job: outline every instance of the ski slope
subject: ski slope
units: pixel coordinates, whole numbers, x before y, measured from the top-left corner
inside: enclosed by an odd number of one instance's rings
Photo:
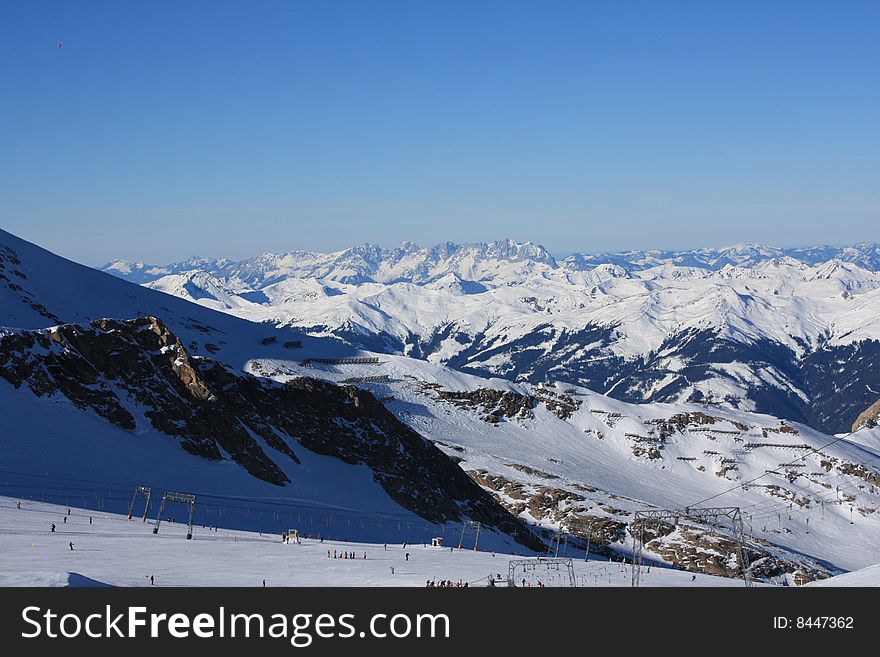
[[[478,411],[441,401],[427,384],[454,391],[471,391],[486,388],[534,396],[547,388],[497,379],[485,379],[408,357],[381,355],[381,365],[314,365],[305,368],[291,361],[250,361],[249,371],[283,381],[303,374],[337,382],[350,378],[384,375],[388,379],[357,383],[385,401],[386,407],[457,460],[466,471],[485,470],[527,488],[549,487],[566,490],[584,498],[582,502],[572,504],[601,517],[630,519],[633,512],[647,508],[681,508],[687,506],[741,506],[749,534],[848,571],[877,562],[880,533],[880,490],[858,476],[844,475],[820,465],[824,458],[867,465],[869,471],[880,471],[880,430],[863,430],[829,445],[835,438],[799,424],[786,423],[769,416],[723,408],[683,404],[629,404],[571,385],[548,390],[566,394],[581,405],[568,419],[562,420],[541,403],[533,409],[531,418],[506,418],[496,423],[485,422]],[[658,423],[683,413],[706,413],[718,419],[715,425],[690,427],[669,437],[656,460],[633,454],[634,439],[648,438]],[[528,521],[552,529],[559,525],[548,517],[533,517],[527,510],[522,514]],[[762,477],[755,485],[737,489],[737,484]],[[805,456],[788,469],[779,466]],[[606,506],[623,513],[608,513]],[[596,490],[584,493],[583,486]]]
[[[502,575],[497,586],[506,586],[509,560],[523,558],[515,554],[395,544],[359,543],[307,540],[298,545],[282,543],[280,536],[220,528],[215,531],[197,526],[192,541],[185,540],[185,525],[163,523],[158,534],[152,534],[152,522],[128,521],[126,516],[75,508],[64,524],[67,507],[23,500],[17,510],[18,499],[0,496],[0,586],[149,586],[151,574],[156,586],[215,586],[260,587],[265,578],[267,586],[403,586],[412,587],[425,586],[427,580],[447,580],[467,582],[469,586],[487,586],[489,575]],[[574,560],[577,586],[631,586],[631,572],[628,566],[615,562]],[[642,574],[642,586],[742,587],[741,581],[654,567]],[[522,575],[535,588],[539,579],[546,586],[568,585],[563,574],[549,571]],[[332,559],[332,551],[354,551],[356,559]],[[50,533],[51,523],[56,523],[56,533]]]
[[[880,563],[875,565],[840,575],[824,580],[809,583],[808,586],[821,587],[876,587],[880,586]]]

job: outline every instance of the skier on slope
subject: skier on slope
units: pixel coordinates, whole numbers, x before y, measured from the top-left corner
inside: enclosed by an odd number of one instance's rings
[[[52,522],[50,532],[53,533],[55,533],[56,527],[57,526],[53,523]]]
[[[74,544],[71,542],[69,542],[69,546],[71,551],[75,550],[74,549]]]

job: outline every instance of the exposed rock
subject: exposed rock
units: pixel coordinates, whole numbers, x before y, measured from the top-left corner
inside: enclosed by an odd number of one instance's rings
[[[433,388],[438,398],[449,402],[461,408],[472,408],[481,412],[483,421],[495,424],[504,419],[530,419],[534,417],[532,410],[536,404],[536,398],[512,391],[508,391],[483,388],[471,391],[449,391],[435,385],[427,387]]]
[[[569,419],[579,408],[582,402],[566,394],[557,393],[544,387],[535,387],[535,393],[536,399],[545,405],[547,409],[563,420]]]
[[[880,421],[880,400],[878,400],[861,413],[858,416],[851,426],[851,431],[855,432],[863,428],[873,428],[877,426]]]

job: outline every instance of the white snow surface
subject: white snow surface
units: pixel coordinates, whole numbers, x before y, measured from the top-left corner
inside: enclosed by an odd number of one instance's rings
[[[876,587],[880,586],[880,564],[876,564],[861,569],[826,579],[809,583],[808,586],[819,587]]]
[[[460,461],[465,470],[483,469],[515,481],[574,490],[581,484],[597,488],[589,513],[603,515],[602,504],[632,512],[646,507],[679,508],[686,506],[741,506],[750,534],[796,551],[822,559],[845,571],[874,563],[880,530],[880,495],[860,477],[825,470],[820,461],[829,458],[865,465],[871,471],[880,473],[880,430],[865,430],[838,440],[801,424],[783,422],[770,416],[717,407],[682,404],[629,404],[572,385],[546,389],[582,402],[571,418],[562,420],[539,403],[530,419],[506,419],[495,425],[480,419],[480,413],[444,402],[422,384],[438,384],[447,390],[460,391],[488,388],[540,395],[540,388],[499,379],[483,379],[420,360],[382,354],[380,365],[311,365],[307,369],[289,361],[252,361],[250,370],[280,381],[302,374],[338,382],[350,377],[388,375],[388,380],[358,383],[386,402],[386,408]],[[690,428],[667,439],[660,458],[655,460],[633,454],[633,437],[648,437],[655,422],[686,412],[703,412],[720,420],[712,426]],[[791,482],[781,465],[794,460],[793,470],[804,473]],[[551,477],[527,475],[510,465],[526,466]],[[736,469],[721,476],[725,459],[736,461]],[[745,489],[736,486],[757,477],[762,478]],[[773,487],[778,485],[789,498],[781,498]],[[791,427],[796,433],[777,432],[781,426]],[[734,421],[749,428],[740,434]],[[808,506],[794,503],[792,499],[809,500]]]
[[[655,351],[670,333],[690,328],[718,330],[722,336],[746,343],[766,337],[802,353],[804,344],[816,345],[820,338],[836,345],[880,337],[880,274],[872,264],[843,250],[834,251],[835,258],[811,263],[769,249],[734,247],[715,257],[629,257],[623,266],[606,262],[589,266],[571,257],[560,264],[540,246],[505,241],[478,245],[440,245],[427,250],[407,244],[391,251],[368,245],[330,254],[303,252],[269,254],[237,263],[202,260],[168,266],[169,275],[148,278],[145,285],[240,317],[282,325],[349,327],[375,333],[382,332],[404,339],[410,334],[429,339],[434,331],[451,323],[471,336],[484,332],[486,339],[515,340],[545,323],[573,331],[590,324],[619,326],[620,334],[611,347],[617,355],[631,357]],[[457,344],[453,341],[438,353],[443,360],[455,354]],[[112,263],[106,270],[125,275],[126,264]]]
[[[275,586],[425,586],[427,580],[447,580],[468,582],[469,586],[486,587],[489,576],[502,575],[496,585],[505,587],[509,560],[525,558],[511,553],[466,549],[462,550],[396,543],[358,543],[304,539],[301,544],[283,544],[280,536],[220,528],[216,531],[196,526],[192,541],[185,540],[186,526],[163,522],[158,534],[152,534],[153,522],[129,521],[125,516],[72,507],[67,523],[63,523],[67,507],[23,500],[21,509],[16,508],[17,499],[0,496],[0,586],[150,586],[151,574],[156,586],[225,586],[244,587]],[[601,560],[574,560],[577,586],[630,586],[630,567]],[[641,574],[644,586],[742,586],[742,581],[699,574],[693,575],[677,570],[655,567]],[[535,588],[539,579],[546,586],[568,585],[561,572],[535,571],[519,575]],[[343,551],[354,552],[356,559],[331,558],[334,550],[340,555]],[[52,523],[56,524],[56,533],[49,532]]]

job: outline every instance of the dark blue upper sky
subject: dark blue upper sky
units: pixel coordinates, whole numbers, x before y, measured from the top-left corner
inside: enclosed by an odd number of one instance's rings
[[[366,241],[387,245],[510,238],[540,242],[555,252],[698,246],[753,241],[784,245],[876,241],[880,188],[880,2],[739,1],[573,2],[390,1],[84,2],[5,0],[0,5],[0,226],[74,259],[96,265],[115,256],[164,262],[196,254],[244,257],[268,250],[335,249]]]

